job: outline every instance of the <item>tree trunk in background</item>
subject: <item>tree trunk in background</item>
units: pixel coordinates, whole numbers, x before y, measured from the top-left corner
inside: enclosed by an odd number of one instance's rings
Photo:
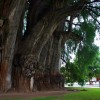
[[[53,36],[52,36],[42,50],[41,55],[40,53],[40,57],[39,64],[44,66],[42,66],[44,70],[44,72],[46,75],[47,78],[48,76],[48,81],[46,78],[47,83],[45,85],[47,86],[43,88],[49,88],[47,89],[53,88],[57,88],[57,84],[59,84],[55,82],[56,76],[58,72],[59,74],[59,70],[61,65],[61,60],[60,62],[61,58],[61,49],[62,51],[61,45],[63,37],[60,33],[59,35],[59,31],[58,33],[54,32]],[[42,85],[43,87],[43,84]]]
[[[47,67],[46,62],[47,58],[49,49],[50,47],[50,42],[49,40],[43,48],[40,54],[39,64],[45,69],[46,65]]]
[[[6,33],[8,34],[6,40],[4,44],[3,55],[3,57],[1,69],[0,75],[1,73],[1,79],[2,79],[0,83],[1,91],[6,91],[11,88],[11,72],[12,68],[10,67],[12,67],[12,63],[13,59],[14,51],[16,39],[18,29],[20,18],[22,14],[22,12],[25,6],[26,1],[24,0],[17,0],[17,3],[16,0],[11,2],[8,0],[8,2],[4,2],[4,4],[6,4],[3,10],[4,10],[4,12],[2,16],[6,17],[7,21],[6,19],[5,22],[8,21],[7,26],[4,22],[4,28],[6,29],[7,27],[8,31],[7,29],[5,34],[5,30],[4,30],[3,34],[5,35]],[[15,5],[13,8],[14,3]]]
[[[53,46],[53,38],[54,40],[53,36],[52,36],[49,41],[49,45],[48,43],[49,46],[46,58],[45,67],[45,68],[50,70],[50,69],[51,65],[50,67],[52,57],[53,51],[52,44]]]
[[[58,71],[59,72],[60,65],[61,51],[62,48],[61,47],[62,35],[56,34],[54,34],[54,36],[52,48],[52,57],[50,67],[51,67],[51,71],[55,71],[53,72]]]

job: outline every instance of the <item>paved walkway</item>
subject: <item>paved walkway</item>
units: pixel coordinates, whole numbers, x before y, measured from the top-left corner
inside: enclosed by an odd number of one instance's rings
[[[99,82],[93,82],[93,84],[91,86],[88,81],[83,87],[88,88],[100,88],[99,86]],[[82,86],[78,85],[78,83],[74,83],[73,87],[80,87]],[[70,87],[67,85],[69,84],[65,85],[65,87]]]
[[[54,96],[59,96],[69,93],[70,93],[74,92],[72,93],[77,92],[79,91],[69,91],[66,89],[61,89],[63,90],[54,91],[50,90],[52,91],[40,91],[29,93],[4,93],[0,94],[0,100],[14,100],[12,99],[16,100],[23,99],[21,100],[33,99],[31,98],[41,97]]]

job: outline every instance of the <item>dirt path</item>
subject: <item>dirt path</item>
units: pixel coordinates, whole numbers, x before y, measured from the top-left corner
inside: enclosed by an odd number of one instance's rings
[[[25,99],[37,97],[41,97],[54,96],[60,96],[67,93],[71,93],[75,91],[60,90],[57,91],[43,91],[39,92],[39,91],[31,93],[6,93],[0,94],[0,100],[7,99],[12,100],[14,98],[21,98],[25,100]]]

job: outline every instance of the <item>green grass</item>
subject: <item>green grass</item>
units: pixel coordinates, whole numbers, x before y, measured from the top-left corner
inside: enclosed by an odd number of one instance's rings
[[[76,93],[68,94],[67,96],[67,94],[63,96],[61,100],[100,100],[100,89],[85,89],[88,91],[83,91]]]
[[[100,89],[95,89],[93,88],[89,89],[91,88],[87,89],[86,90],[88,91],[83,91],[74,93],[66,94],[62,96],[56,97],[50,97],[42,98],[30,99],[33,100],[100,100]],[[79,88],[78,87],[78,89],[79,89]]]
[[[84,89],[88,91],[82,91],[78,92],[74,93],[69,93],[65,94],[62,96],[58,96],[44,97],[39,98],[27,99],[28,100],[100,100],[100,88],[86,88]],[[5,100],[25,100],[23,99],[2,99]],[[82,88],[78,88],[76,89],[81,89],[82,90]]]

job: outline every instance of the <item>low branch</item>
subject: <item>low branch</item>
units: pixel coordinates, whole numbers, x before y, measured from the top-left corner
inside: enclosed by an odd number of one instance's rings
[[[90,11],[94,13],[95,15],[100,16],[100,15],[97,14],[93,9],[89,8],[87,8],[89,11],[90,13]]]
[[[67,63],[67,61],[62,58],[60,59],[65,63]]]
[[[75,41],[79,42],[83,40],[83,37],[79,35],[72,32],[73,33],[70,38],[71,39]]]
[[[91,17],[95,20],[96,20],[96,21],[100,26],[100,22],[90,13],[89,13]]]
[[[63,36],[63,43],[64,43],[68,40],[70,39],[76,41],[78,41],[79,42],[83,40],[83,37],[79,35],[74,33],[75,32],[63,31],[56,31],[56,33]]]

